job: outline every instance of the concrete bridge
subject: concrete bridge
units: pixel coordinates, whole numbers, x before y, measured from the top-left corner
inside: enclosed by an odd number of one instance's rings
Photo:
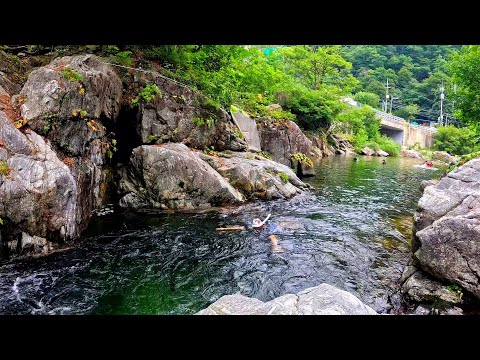
[[[381,117],[381,126],[380,133],[384,134],[403,146],[414,146],[417,142],[420,147],[429,147],[433,146],[433,138],[434,134],[437,130],[437,128],[418,125],[413,125],[404,119],[400,117],[378,110],[374,109],[377,116]],[[357,102],[350,98],[345,98],[342,100],[353,106],[360,107],[364,105]]]

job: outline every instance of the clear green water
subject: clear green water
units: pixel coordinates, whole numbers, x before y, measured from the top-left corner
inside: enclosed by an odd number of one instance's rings
[[[378,158],[360,158],[359,162],[340,156],[323,159],[314,178],[306,179],[316,189],[288,201],[256,202],[215,213],[201,214],[117,214],[97,219],[88,230],[81,244],[71,249],[38,259],[12,261],[0,267],[0,314],[193,314],[224,295],[238,292],[264,301],[326,282],[349,291],[381,313],[399,313],[403,300],[398,290],[398,280],[409,256],[411,221],[420,193],[418,189],[421,181],[439,176],[441,172],[417,168],[418,160],[403,158],[390,158],[384,166]],[[235,225],[249,225],[254,217],[264,218],[268,213],[272,214],[269,229],[264,231],[218,232],[214,228]],[[276,234],[283,252],[274,252],[268,236],[271,232]]]

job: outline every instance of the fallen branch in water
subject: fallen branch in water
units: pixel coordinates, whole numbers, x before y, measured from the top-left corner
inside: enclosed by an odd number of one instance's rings
[[[217,228],[216,227],[216,231],[228,231],[241,230],[245,230],[245,227],[243,226],[235,226],[233,227]]]

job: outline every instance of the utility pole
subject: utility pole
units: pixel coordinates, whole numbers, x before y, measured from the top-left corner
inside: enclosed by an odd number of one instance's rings
[[[441,99],[440,108],[440,115],[439,119],[440,123],[440,126],[443,126],[443,107],[444,93],[445,87],[444,89],[443,81],[442,84],[440,88],[440,101]]]
[[[391,96],[390,99],[390,115],[392,112],[393,100],[393,96]]]
[[[388,112],[388,102],[389,98],[388,89],[389,89],[388,78],[386,80],[386,97],[384,109],[384,112]]]
[[[453,120],[455,119],[454,108],[455,104],[456,92],[457,88],[457,84],[455,82],[453,86],[454,94],[454,95],[452,103],[452,116]]]

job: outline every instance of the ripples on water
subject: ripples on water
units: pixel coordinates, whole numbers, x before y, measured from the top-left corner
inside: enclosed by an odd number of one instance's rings
[[[420,194],[418,189],[421,180],[433,178],[441,173],[413,167],[419,160],[404,158],[390,158],[384,166],[379,158],[360,158],[359,162],[353,162],[351,158],[338,156],[323,159],[316,176],[306,180],[317,189],[288,201],[258,202],[216,213],[201,214],[113,215],[97,219],[88,230],[83,243],[78,247],[43,258],[13,261],[0,267],[0,313],[7,314],[189,314],[197,312],[224,295],[237,292],[266,301],[287,293],[294,293],[325,282],[351,292],[380,313],[398,313],[402,305],[397,282],[408,259],[412,217]],[[268,223],[278,225],[282,230],[275,233],[284,252],[274,252],[268,236],[270,231],[217,232],[214,228],[235,225],[250,225],[254,217],[264,218],[269,212],[273,215]]]

